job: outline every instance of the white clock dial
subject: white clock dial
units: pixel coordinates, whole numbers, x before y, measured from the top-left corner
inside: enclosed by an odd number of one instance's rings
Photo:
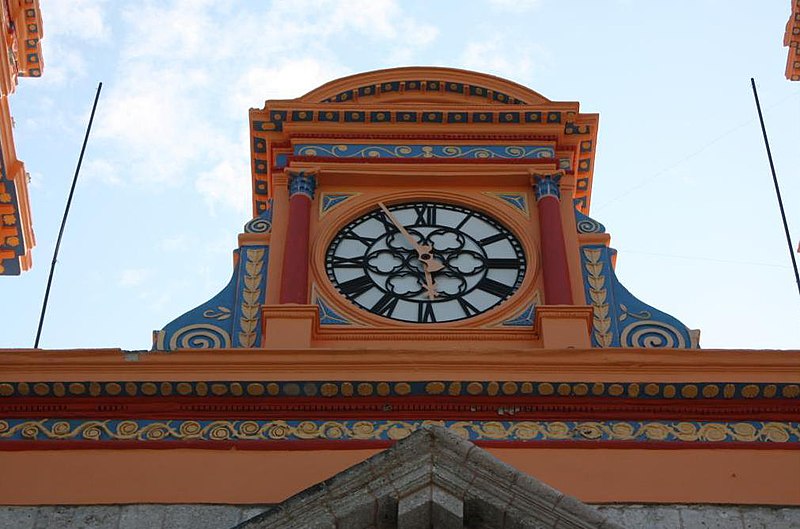
[[[356,305],[374,314],[395,320],[418,323],[437,323],[461,320],[479,315],[497,306],[512,295],[522,283],[526,268],[526,259],[521,245],[512,232],[486,214],[464,207],[434,202],[414,202],[391,205],[385,210],[380,207],[352,221],[339,231],[330,244],[326,253],[326,268],[329,279],[339,292]]]

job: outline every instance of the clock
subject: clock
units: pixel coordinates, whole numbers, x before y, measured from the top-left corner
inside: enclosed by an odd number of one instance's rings
[[[333,286],[352,303],[373,314],[393,320],[417,323],[437,323],[463,320],[483,314],[499,305],[518,290],[525,276],[526,260],[522,246],[514,234],[501,223],[486,214],[467,207],[438,202],[416,201],[387,206],[381,203],[373,210],[351,221],[337,232],[326,250],[326,272]]]

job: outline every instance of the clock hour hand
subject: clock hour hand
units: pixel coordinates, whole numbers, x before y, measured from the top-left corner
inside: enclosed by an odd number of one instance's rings
[[[444,267],[443,263],[432,255],[432,247],[428,245],[420,245],[411,235],[388,208],[382,202],[378,202],[379,206],[390,221],[396,226],[398,230],[404,237],[418,254],[418,258],[422,263],[426,273],[435,272],[440,270]],[[432,287],[427,290],[433,291]]]
[[[434,300],[438,293],[433,282],[431,274],[427,267],[424,268],[425,280],[425,286],[429,299]]]

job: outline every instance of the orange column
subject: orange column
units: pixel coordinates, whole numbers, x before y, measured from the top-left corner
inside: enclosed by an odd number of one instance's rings
[[[314,174],[306,171],[290,171],[288,183],[289,191],[289,201],[288,224],[284,253],[280,297],[280,303],[308,304],[309,232],[311,206],[316,186],[316,178]]]
[[[534,174],[533,179],[540,225],[543,276],[544,280],[545,300],[546,305],[572,305],[573,303],[564,236],[560,210],[560,181],[563,171],[547,174]]]

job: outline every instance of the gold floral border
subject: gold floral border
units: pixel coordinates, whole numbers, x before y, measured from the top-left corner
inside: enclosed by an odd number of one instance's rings
[[[750,421],[727,422],[703,421],[633,421],[623,420],[601,421],[446,421],[342,420],[326,421],[244,420],[240,421],[220,420],[197,421],[191,420],[147,420],[20,419],[16,420],[0,420],[0,450],[4,441],[179,441],[302,441],[306,440],[389,441],[402,439],[426,424],[438,424],[470,441],[507,441],[511,442],[570,441],[721,443],[747,443],[770,444],[782,447],[800,444],[800,422]]]

